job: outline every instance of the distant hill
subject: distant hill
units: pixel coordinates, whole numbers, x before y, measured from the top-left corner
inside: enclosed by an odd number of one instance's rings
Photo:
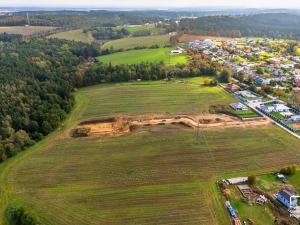
[[[207,35],[224,36],[234,37],[247,36],[251,36],[264,37],[264,36],[277,38],[296,39],[300,39],[300,15],[285,13],[269,13],[267,14],[244,15],[242,16],[214,16],[202,17],[194,19],[187,18],[180,21],[179,28],[181,30],[195,34]]]

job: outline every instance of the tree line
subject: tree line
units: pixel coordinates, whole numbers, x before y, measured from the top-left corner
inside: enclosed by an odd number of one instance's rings
[[[292,14],[286,13],[267,13],[265,14],[246,15],[240,16],[211,16],[201,17],[194,19],[186,18],[181,20],[179,24],[179,30],[188,33],[193,34],[206,35],[221,36],[236,37],[247,36],[266,37],[275,38],[296,39],[300,39],[300,16]]]
[[[142,80],[158,80],[174,78],[183,78],[201,76],[210,76],[217,80],[221,82],[229,82],[232,76],[232,72],[230,68],[225,68],[217,63],[210,61],[210,59],[199,53],[192,51],[188,52],[190,60],[188,65],[179,64],[172,66],[165,65],[163,62],[157,63],[152,63],[146,62],[138,64],[126,65],[128,64],[118,65],[98,63],[89,68],[81,78],[81,80],[77,82],[83,86],[87,86],[101,83],[112,82],[124,82]]]
[[[7,42],[0,42],[0,138],[0,161],[3,161],[29,146],[54,130],[72,109],[74,102],[72,91],[76,84],[76,78],[75,76],[78,66],[84,62],[87,58],[98,55],[97,50],[90,46],[82,43],[72,42],[54,39],[33,39],[24,41],[22,40]]]

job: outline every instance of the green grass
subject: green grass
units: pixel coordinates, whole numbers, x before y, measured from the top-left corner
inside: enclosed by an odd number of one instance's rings
[[[33,34],[46,32],[51,30],[55,29],[55,27],[41,26],[31,26],[27,27],[23,26],[12,26],[8,27],[0,27],[0,35],[1,33],[16,34],[20,34],[25,36],[29,35],[33,35]]]
[[[241,221],[246,221],[248,218],[252,220],[255,224],[260,225],[273,225],[274,223],[274,216],[273,216],[271,211],[267,204],[266,204],[262,206],[256,204],[252,205],[250,205],[245,202],[241,199],[241,195],[239,191],[235,188],[231,188],[231,196],[230,200],[232,205],[236,211]]]
[[[230,106],[230,111],[234,114],[242,118],[249,118],[258,117],[259,115],[257,113],[250,109],[248,110],[235,110],[231,109],[231,108]]]
[[[228,214],[224,207],[215,183],[216,179],[226,177],[254,174],[258,172],[269,171],[287,164],[300,162],[295,155],[300,153],[299,141],[273,125],[256,128],[223,129],[200,132],[198,139],[195,131],[191,129],[176,129],[167,131],[144,130],[116,138],[93,138],[73,139],[69,137],[69,130],[80,121],[87,118],[129,114],[170,113],[200,113],[206,111],[210,104],[225,104],[236,101],[219,87],[201,87],[195,84],[185,84],[174,82],[143,82],[135,83],[100,85],[82,89],[76,93],[77,106],[64,125],[65,129],[60,129],[36,145],[0,166],[1,210],[12,201],[20,200],[25,202],[43,217],[44,224],[70,225],[76,221],[76,225],[96,224],[137,225],[176,224],[230,225]]]
[[[49,36],[49,38],[55,38],[68,40],[84,42],[85,43],[90,43],[94,41],[94,39],[90,33],[84,33],[82,29],[76,29],[78,30],[73,30],[57,33]]]
[[[156,82],[125,83],[110,85],[96,86],[83,89],[81,91],[89,100],[92,104],[89,105],[89,109],[83,112],[83,119],[91,118],[99,116],[102,117],[110,115],[127,114],[139,114],[162,113],[197,113],[208,112],[211,105],[218,104],[228,104],[236,100],[225,92],[221,87],[200,87],[197,85],[172,82],[154,81]]]
[[[294,186],[296,190],[298,195],[300,194],[300,171],[298,171],[293,175],[287,177],[287,178],[290,184]]]
[[[261,189],[266,192],[272,193],[274,194],[278,192],[282,187],[283,189],[284,184],[278,179],[276,175],[272,173],[270,173],[262,175],[257,178],[257,183],[256,185]]]
[[[98,57],[98,61],[105,63],[112,63],[113,65],[124,64],[136,64],[144,62],[151,62],[156,63],[163,62],[168,65],[185,64],[188,62],[187,57],[185,54],[175,55],[170,55],[171,48],[161,48],[157,49],[150,49],[132,50],[123,52],[115,53]]]
[[[159,29],[154,26],[153,24],[147,24],[149,25],[144,24],[146,25],[141,25],[125,26],[118,26],[114,29],[119,29],[124,28],[131,34],[139,31],[148,30],[150,31],[152,35],[155,34],[159,34]]]
[[[170,37],[167,35],[158,35],[156,36],[136,37],[125,38],[116,40],[110,41],[104,44],[102,48],[109,48],[109,50],[112,46],[115,49],[132,49],[136,47],[150,47],[154,45],[159,45],[157,46],[163,47],[170,44]]]
[[[280,113],[274,112],[269,114],[280,120],[284,118],[284,116]]]

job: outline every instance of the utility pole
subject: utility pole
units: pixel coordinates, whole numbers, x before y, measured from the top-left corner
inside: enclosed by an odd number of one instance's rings
[[[27,26],[30,26],[30,21],[28,12],[26,13],[27,19]]]

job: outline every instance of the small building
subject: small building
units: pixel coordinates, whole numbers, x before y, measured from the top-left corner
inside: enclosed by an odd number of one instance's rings
[[[226,88],[231,91],[234,91],[239,89],[241,87],[235,84],[231,83],[232,84],[228,84]]]
[[[275,104],[271,105],[263,105],[259,108],[262,108],[260,109],[267,113],[278,113],[289,112],[290,108],[283,104]]]
[[[282,203],[283,205],[289,209],[292,209],[297,207],[297,198],[294,197],[294,193],[291,192],[286,189],[285,189],[281,190],[281,191],[277,193],[277,197],[276,197],[278,201]]]
[[[257,81],[257,85],[259,85],[260,86],[264,84],[269,85],[271,81],[271,79],[259,78]]]
[[[273,65],[280,65],[281,63],[280,59],[278,58],[271,58],[269,61],[270,64]]]
[[[230,106],[231,108],[237,111],[240,110],[248,110],[248,107],[241,103],[231,103]]]
[[[295,123],[299,123],[300,121],[300,115],[293,115],[295,116],[291,116],[289,120],[291,122]]]
[[[295,86],[299,88],[300,86],[300,75],[295,75],[294,78],[294,82]]]
[[[288,183],[288,181],[286,177],[282,174],[278,173],[277,176],[277,177],[280,181],[284,183]]]
[[[213,45],[213,41],[209,39],[205,39],[202,43],[203,46],[211,47]]]
[[[263,195],[260,195],[258,199],[257,197],[256,203],[260,205],[262,205],[267,202],[268,199]]]
[[[181,54],[184,52],[182,50],[178,49],[176,50],[171,50],[170,53],[172,55]]]
[[[248,177],[238,177],[234,178],[226,179],[226,181],[227,183],[232,185],[236,184],[245,183],[248,181]]]

